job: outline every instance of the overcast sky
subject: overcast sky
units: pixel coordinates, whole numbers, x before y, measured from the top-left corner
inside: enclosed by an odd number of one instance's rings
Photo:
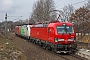
[[[17,19],[18,20],[18,19],[22,19],[22,20],[28,19],[31,13],[32,13],[32,7],[33,7],[33,5],[37,0],[0,0],[0,22],[4,21],[5,20],[5,13],[7,13],[8,14],[8,16],[14,16],[14,17],[8,17],[8,20],[14,20]],[[65,6],[69,4],[74,4],[85,0],[54,0],[55,1],[55,5],[57,10],[58,9],[58,10],[63,10],[61,8],[63,8]],[[75,7],[76,10],[78,8],[82,6],[87,2],[82,2],[82,3],[80,3],[73,6]],[[21,18],[18,17],[23,16]],[[15,16],[17,16],[15,17]],[[17,19],[18,18],[18,19]]]

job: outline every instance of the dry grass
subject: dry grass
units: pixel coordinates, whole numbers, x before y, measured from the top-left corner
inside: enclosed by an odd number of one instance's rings
[[[27,60],[27,58],[22,52],[21,50],[20,52],[20,50],[11,40],[7,39],[0,33],[0,60],[16,60],[14,59],[19,60]]]
[[[90,42],[90,35],[84,35],[86,36],[82,35],[84,36],[77,36],[76,40],[78,41],[76,42],[83,42],[88,43],[86,41],[87,39],[89,44]]]

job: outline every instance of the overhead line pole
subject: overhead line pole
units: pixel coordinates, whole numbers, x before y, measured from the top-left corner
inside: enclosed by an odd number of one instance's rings
[[[6,12],[5,19],[5,37],[7,37],[7,14]]]
[[[6,39],[7,37],[7,25],[8,27],[7,22],[7,17],[18,17],[20,18],[20,17],[23,17],[21,16],[11,16],[7,16],[7,12],[5,15],[5,28],[4,32]],[[13,20],[19,19],[17,18]]]

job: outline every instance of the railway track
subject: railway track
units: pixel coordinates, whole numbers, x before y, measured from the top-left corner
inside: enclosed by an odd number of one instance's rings
[[[73,60],[71,59],[76,60],[88,60],[86,59],[76,55],[63,55],[65,56],[61,55],[63,56],[60,55],[60,57],[66,60]]]
[[[71,59],[76,60],[89,60],[87,59],[82,57],[75,54],[62,54],[64,53],[59,54],[53,53],[56,55],[64,59],[65,60],[73,60]]]
[[[81,42],[77,42],[78,48],[81,49],[81,48],[88,49],[90,50],[90,43]]]
[[[88,60],[86,59],[81,57],[74,54],[69,54],[71,55],[65,54],[57,54],[51,51],[48,51],[35,44],[32,43],[20,38],[15,36],[14,34],[10,33],[9,38],[11,41],[12,39],[12,42],[16,44],[26,56],[27,56],[28,60],[73,60],[71,59],[76,60]],[[31,51],[34,49],[35,51]],[[20,43],[23,42],[22,44]],[[18,38],[18,39],[17,40],[17,38]],[[24,44],[24,45],[23,46],[23,44]],[[31,46],[31,44],[32,44],[32,45]],[[32,48],[32,46],[33,46],[33,47]],[[34,47],[35,47],[36,48],[34,48]],[[38,51],[36,51],[36,50],[37,50]],[[32,54],[32,55],[31,56],[31,54]]]

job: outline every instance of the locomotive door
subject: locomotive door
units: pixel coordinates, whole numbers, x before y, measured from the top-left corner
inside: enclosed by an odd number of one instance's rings
[[[54,36],[55,32],[54,34],[54,28],[53,27],[49,27],[48,29],[49,37],[49,42],[54,42]]]

